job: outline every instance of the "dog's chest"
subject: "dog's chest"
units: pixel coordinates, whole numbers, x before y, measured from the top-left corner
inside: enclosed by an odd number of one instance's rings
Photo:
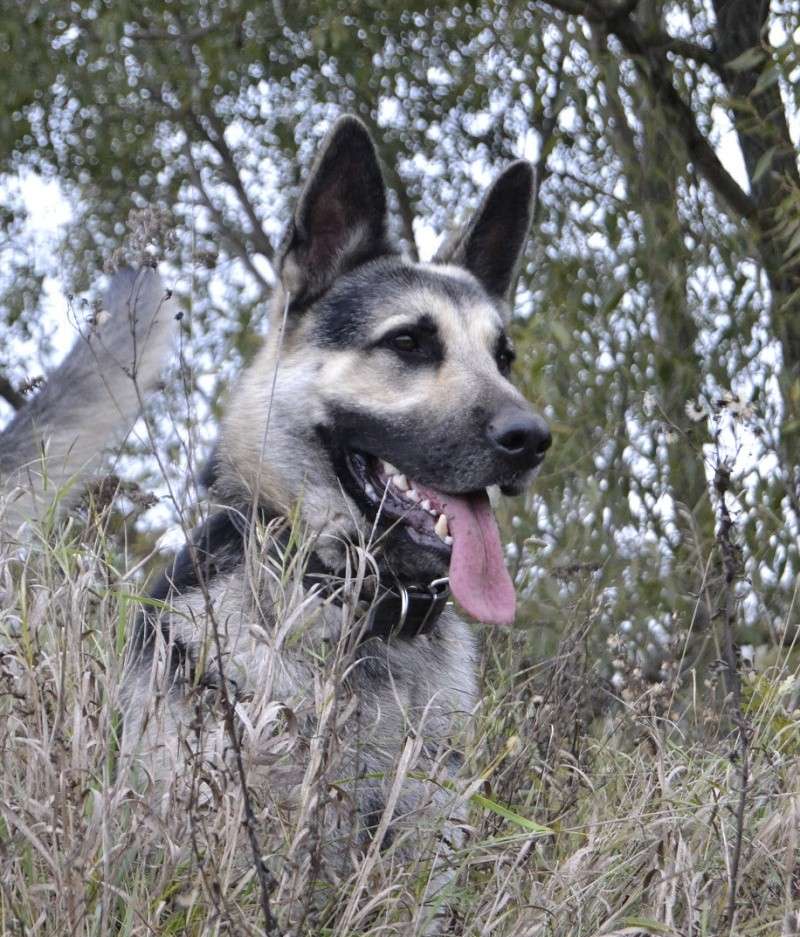
[[[310,594],[300,578],[285,577],[282,581],[265,573],[258,582],[244,560],[237,568],[216,577],[203,589],[195,588],[172,598],[168,631],[186,647],[190,659],[200,663],[213,685],[220,672],[244,704],[264,705],[276,701],[298,711],[307,710],[318,687],[333,673],[346,694],[356,694],[362,721],[371,722],[377,735],[398,735],[419,730],[428,737],[452,736],[472,711],[477,700],[476,643],[470,627],[460,620],[451,607],[445,610],[432,632],[415,638],[385,640],[374,638],[358,643],[347,639],[346,628],[359,628],[345,607]]]

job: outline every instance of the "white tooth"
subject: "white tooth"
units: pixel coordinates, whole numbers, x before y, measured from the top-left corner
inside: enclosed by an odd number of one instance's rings
[[[401,474],[396,474],[392,476],[391,481],[394,486],[401,491],[408,491],[409,487],[407,480],[405,475]]]
[[[383,470],[386,475],[390,477],[398,473],[398,469],[389,463],[382,460],[382,464]]]
[[[436,522],[434,529],[436,534],[443,539],[449,535],[449,530],[447,518],[444,514],[440,514]]]
[[[417,503],[422,499],[418,492],[414,488],[410,488],[406,495],[409,500],[415,503]]]
[[[499,506],[501,495],[499,486],[492,486],[486,488],[491,507],[495,509]]]
[[[377,496],[374,488],[368,481],[365,485],[365,491],[370,498],[377,501]]]
[[[442,538],[445,544],[449,546],[453,545],[453,537],[448,535],[443,538]]]
[[[422,509],[428,512],[431,512],[432,508],[431,502],[427,499],[424,499],[420,505]]]

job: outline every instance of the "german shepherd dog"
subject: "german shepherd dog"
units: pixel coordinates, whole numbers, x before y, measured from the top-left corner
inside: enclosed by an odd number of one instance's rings
[[[124,751],[162,791],[180,774],[187,749],[223,763],[230,754],[223,717],[205,714],[198,729],[197,688],[226,693],[248,717],[251,762],[258,766],[258,744],[269,745],[270,729],[261,717],[279,702],[298,714],[317,693],[316,719],[298,725],[308,733],[306,758],[284,790],[301,792],[314,756],[313,730],[326,704],[319,701],[320,659],[346,639],[348,654],[342,685],[350,720],[346,740],[347,790],[355,809],[354,841],[367,849],[379,829],[383,845],[418,822],[419,811],[453,815],[444,837],[457,842],[458,810],[452,781],[461,761],[452,744],[478,701],[475,638],[453,603],[484,624],[511,624],[516,599],[487,490],[518,495],[529,483],[550,444],[550,430],[511,383],[510,296],[531,221],[534,175],[528,162],[514,162],[497,178],[471,221],[426,264],[403,257],[387,235],[387,195],[373,143],[361,122],[345,116],[330,131],[307,180],[278,256],[268,338],[232,396],[207,473],[211,510],[153,590],[151,606],[139,617],[129,653],[123,703]],[[36,401],[9,437],[27,458],[33,452],[19,443],[35,423],[41,436],[53,420]],[[153,320],[159,288],[153,284],[143,319]],[[331,848],[330,865],[342,873],[342,849]],[[406,779],[396,784],[401,759]]]

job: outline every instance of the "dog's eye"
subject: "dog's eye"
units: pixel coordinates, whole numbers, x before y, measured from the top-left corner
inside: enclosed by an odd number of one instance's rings
[[[515,352],[506,346],[498,351],[496,358],[497,366],[500,372],[504,377],[508,377],[510,373],[512,364],[515,359]]]
[[[375,341],[373,347],[385,349],[393,353],[408,365],[424,365],[440,363],[444,358],[444,351],[435,326],[425,316],[419,322],[398,327],[395,332],[390,332],[382,336]]]
[[[390,347],[399,352],[406,354],[416,352],[420,350],[419,342],[415,336],[409,333],[403,333],[392,336],[389,340]]]

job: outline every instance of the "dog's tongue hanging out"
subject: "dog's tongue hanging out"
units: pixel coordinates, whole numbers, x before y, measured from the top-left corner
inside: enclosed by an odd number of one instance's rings
[[[451,589],[456,599],[470,615],[485,623],[508,625],[514,622],[516,594],[511,578],[506,568],[498,528],[487,495],[485,491],[468,495],[436,494],[448,521],[453,542],[449,573]]]

